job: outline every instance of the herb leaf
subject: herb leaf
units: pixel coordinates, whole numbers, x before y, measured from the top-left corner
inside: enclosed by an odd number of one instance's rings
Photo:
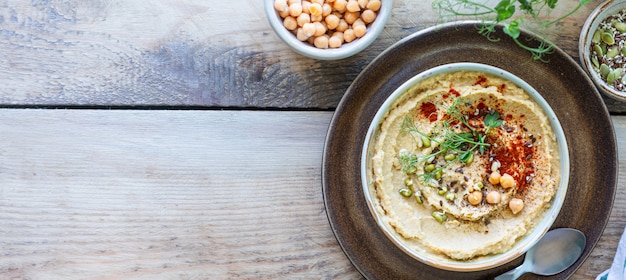
[[[496,110],[494,110],[494,111],[486,115],[484,121],[485,126],[486,126],[489,128],[495,128],[500,126],[503,124],[503,120],[499,119],[499,112]]]
[[[519,0],[521,8],[521,9],[527,13],[533,13],[533,8],[531,4],[526,0]]]
[[[482,25],[477,32],[490,40],[495,42],[499,40],[494,34],[496,31],[496,25],[501,24],[504,26],[503,33],[512,38],[517,45],[528,51],[532,54],[532,59],[547,62],[544,57],[553,52],[553,43],[546,39],[544,34],[549,34],[549,27],[559,22],[575,13],[584,5],[590,2],[590,0],[580,0],[576,7],[560,17],[553,20],[545,20],[556,7],[558,0],[501,0],[494,7],[487,2],[478,0],[433,0],[432,7],[439,15],[439,20],[457,20],[458,17],[468,17],[481,20]],[[539,43],[537,47],[530,46],[525,42],[518,40],[520,33],[520,29],[524,18],[519,17],[515,17],[517,7],[527,18],[530,24],[525,25],[538,37],[533,39],[538,39]]]
[[[502,21],[508,19],[514,15],[515,11],[515,5],[509,0],[502,0],[497,4],[495,8],[494,8],[497,13],[496,21]]]

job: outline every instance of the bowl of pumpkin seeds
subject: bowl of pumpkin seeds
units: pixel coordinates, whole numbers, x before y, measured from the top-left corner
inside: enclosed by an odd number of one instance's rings
[[[621,101],[626,101],[626,1],[608,0],[596,7],[589,16],[582,28],[579,43],[579,53],[582,66],[599,89],[608,96]]]

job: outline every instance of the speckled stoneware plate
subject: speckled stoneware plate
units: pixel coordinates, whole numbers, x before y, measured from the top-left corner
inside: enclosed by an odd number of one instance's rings
[[[549,63],[531,60],[530,53],[520,48],[511,40],[503,36],[499,42],[492,42],[477,34],[477,22],[464,21],[441,25],[418,32],[393,45],[382,53],[365,68],[348,89],[335,112],[329,128],[323,156],[322,177],[324,200],[329,221],[336,237],[345,254],[360,273],[368,279],[490,279],[521,264],[523,260],[521,256],[506,264],[486,270],[469,272],[458,272],[440,269],[423,263],[411,257],[394,245],[378,226],[367,205],[362,187],[360,170],[361,154],[369,125],[386,98],[405,82],[420,72],[444,64],[459,62],[475,62],[494,66],[505,70],[521,78],[540,93],[554,111],[562,125],[569,148],[570,167],[569,188],[562,208],[551,228],[569,227],[578,229],[585,233],[587,241],[582,257],[569,269],[550,278],[565,279],[575,272],[586,259],[600,238],[608,220],[613,203],[617,180],[617,149],[614,131],[609,114],[596,88],[577,63],[568,55],[558,48],[548,57]],[[522,41],[531,36],[527,33],[522,33]]]

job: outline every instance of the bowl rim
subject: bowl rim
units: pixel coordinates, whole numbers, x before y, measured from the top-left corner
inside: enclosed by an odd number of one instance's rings
[[[267,19],[272,28],[282,41],[297,53],[312,58],[322,60],[338,60],[352,56],[360,52],[370,45],[382,32],[391,14],[393,0],[381,0],[381,7],[374,22],[368,26],[366,34],[362,37],[352,42],[344,44],[339,48],[331,49],[320,49],[300,41],[289,31],[283,25],[280,16],[273,6],[274,0],[264,0],[264,8]]]
[[[427,265],[446,270],[463,272],[478,271],[496,267],[511,261],[522,255],[532,247],[550,229],[563,206],[569,184],[570,168],[569,153],[564,131],[555,113],[544,98],[531,86],[523,80],[507,71],[497,67],[480,63],[466,62],[446,64],[434,67],[417,74],[397,88],[384,102],[378,110],[370,124],[366,135],[361,154],[361,186],[369,209],[380,230],[401,250],[413,258]],[[473,262],[463,261],[457,261],[442,257],[425,255],[404,245],[403,241],[386,222],[385,217],[378,212],[377,207],[378,202],[373,195],[372,185],[368,178],[370,143],[375,137],[383,117],[394,104],[411,88],[425,79],[433,75],[452,72],[475,70],[495,75],[510,81],[524,89],[544,111],[554,131],[558,147],[558,151],[560,158],[560,180],[558,189],[549,209],[529,233],[521,237],[511,249],[503,253],[482,257],[477,261]]]
[[[608,85],[593,68],[591,61],[591,55],[589,51],[593,34],[601,21],[614,12],[621,10],[626,9],[626,1],[606,0],[597,6],[590,14],[583,25],[579,38],[579,58],[582,66],[596,86],[606,95],[619,101],[626,101],[626,92],[619,91]]]

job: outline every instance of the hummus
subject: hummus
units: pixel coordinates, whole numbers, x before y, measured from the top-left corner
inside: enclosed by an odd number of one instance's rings
[[[525,91],[510,81],[482,72],[460,71],[432,76],[412,87],[395,103],[383,118],[370,146],[367,175],[370,179],[372,194],[376,198],[377,210],[384,215],[385,220],[396,233],[416,250],[456,260],[466,260],[507,251],[522,237],[529,233],[550,206],[560,181],[558,150],[553,130],[544,111]]]

